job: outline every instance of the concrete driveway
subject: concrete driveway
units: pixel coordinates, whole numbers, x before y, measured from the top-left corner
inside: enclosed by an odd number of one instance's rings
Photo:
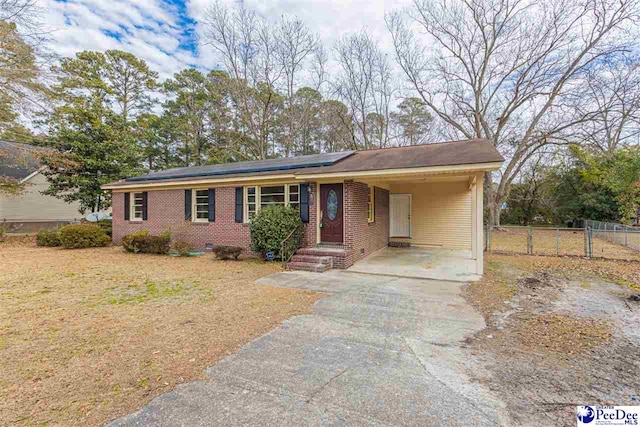
[[[460,295],[462,284],[449,282],[399,278],[335,271],[322,274],[297,272],[280,273],[261,279],[260,283],[328,292],[328,297],[316,303],[312,315],[295,317],[208,369],[205,380],[183,384],[171,392],[156,398],[138,412],[114,421],[113,426],[138,425],[285,425],[290,426],[339,425],[510,425],[503,403],[479,384],[468,380],[464,372],[470,356],[460,345],[465,337],[485,327],[483,319]]]

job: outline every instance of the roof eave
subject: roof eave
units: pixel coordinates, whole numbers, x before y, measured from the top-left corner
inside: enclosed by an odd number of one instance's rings
[[[494,161],[496,162],[476,163],[471,163],[456,165],[448,165],[405,168],[381,169],[366,171],[342,172],[333,172],[310,174],[296,174],[296,178],[302,180],[328,178],[339,176],[344,178],[371,177],[403,175],[437,174],[446,173],[492,171],[500,168],[504,161]]]
[[[258,183],[267,181],[290,180],[298,181],[329,178],[356,178],[391,177],[395,175],[411,175],[490,171],[499,169],[504,161],[497,161],[493,162],[452,165],[430,166],[425,167],[409,168],[377,169],[368,171],[338,172],[300,173],[279,174],[277,175],[247,176],[179,181],[170,179],[161,181],[116,182],[104,185],[100,188],[107,190],[125,191],[131,189],[153,188],[160,189],[171,187],[200,186],[227,184],[237,184]]]

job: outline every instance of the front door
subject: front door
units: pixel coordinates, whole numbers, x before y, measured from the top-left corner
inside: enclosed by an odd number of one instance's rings
[[[390,237],[411,237],[411,194],[390,194]]]
[[[343,243],[343,184],[321,184],[320,187],[320,221],[321,233],[320,231],[321,242]]]

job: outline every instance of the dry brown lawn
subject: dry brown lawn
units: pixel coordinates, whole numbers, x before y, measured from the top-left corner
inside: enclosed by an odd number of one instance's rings
[[[548,255],[573,256],[584,257],[585,251],[584,232],[565,229],[560,230],[559,243],[556,230],[535,228],[532,231],[532,246],[534,255]],[[521,254],[527,254],[528,231],[526,227],[503,227],[492,232],[491,239],[491,250],[498,253]],[[615,244],[602,238],[593,237],[592,242],[593,257],[624,260],[633,260],[640,261],[640,252],[620,244]]]
[[[487,261],[489,266],[497,264],[511,266],[527,272],[547,271],[571,276],[582,275],[602,277],[613,282],[640,291],[640,262],[632,261],[601,259],[593,259],[589,260],[581,258],[569,257],[539,256],[516,256],[500,254],[488,254]],[[494,275],[491,280],[498,280]]]
[[[119,247],[78,250],[36,248],[29,238],[0,243],[0,425],[98,425],[135,410],[155,396],[173,389],[177,384],[202,377],[206,367],[270,330],[291,316],[307,313],[322,294],[292,289],[255,285],[255,279],[280,270],[280,266],[252,260],[240,261],[214,261],[210,255],[190,258],[180,258],[123,253]]]

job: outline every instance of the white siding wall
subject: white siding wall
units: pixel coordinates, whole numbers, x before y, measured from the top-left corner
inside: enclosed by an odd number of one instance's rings
[[[472,240],[472,195],[467,181],[462,182],[426,183],[417,184],[413,183],[405,183],[391,184],[391,193],[412,193],[412,215],[411,219],[412,233],[412,239],[395,238],[390,240],[399,241],[407,241],[416,246],[433,246],[456,249],[471,250]]]
[[[70,204],[60,199],[50,196],[46,196],[39,193],[49,187],[45,177],[41,174],[37,174],[29,181],[24,193],[19,196],[0,196],[0,221],[5,220],[60,220],[79,219],[84,216],[78,212],[78,204]]]

